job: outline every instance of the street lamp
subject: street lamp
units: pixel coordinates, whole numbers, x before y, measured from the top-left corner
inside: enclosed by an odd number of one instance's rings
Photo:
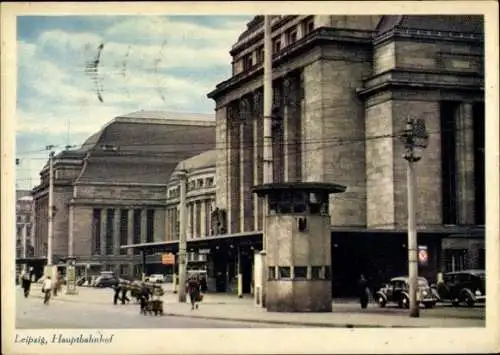
[[[409,281],[409,297],[410,317],[419,317],[419,308],[417,302],[418,276],[417,243],[415,200],[415,194],[416,186],[414,170],[414,164],[421,159],[420,153],[427,147],[428,143],[428,133],[427,133],[424,119],[420,119],[408,118],[404,132],[401,138],[404,145],[405,151],[403,157],[408,162],[407,167],[408,214],[408,259]]]

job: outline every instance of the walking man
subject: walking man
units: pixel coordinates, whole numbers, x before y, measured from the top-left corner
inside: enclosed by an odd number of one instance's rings
[[[363,309],[367,308],[368,303],[369,299],[369,292],[368,283],[364,275],[361,275],[358,283],[359,291],[359,295],[361,307]]]
[[[24,272],[21,278],[22,283],[22,287],[24,291],[24,295],[26,299],[29,295],[31,283],[31,276],[29,272]]]
[[[188,282],[187,287],[190,299],[191,307],[192,311],[194,308],[198,309],[198,303],[200,299],[200,285],[196,277],[193,276]]]
[[[120,293],[122,289],[121,285],[118,283],[113,286],[114,290],[114,293],[113,304],[116,305],[119,298]]]
[[[47,276],[44,281],[42,287],[42,291],[44,294],[44,304],[48,305],[50,300],[53,286],[53,284],[50,276]]]

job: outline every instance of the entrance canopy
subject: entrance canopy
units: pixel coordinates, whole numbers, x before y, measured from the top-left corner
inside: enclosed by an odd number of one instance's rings
[[[230,245],[234,242],[239,245],[252,244],[257,244],[262,242],[262,232],[248,232],[244,233],[237,233],[229,235],[223,235],[204,237],[187,240],[187,249],[192,249],[209,248],[221,245],[225,246]],[[158,252],[178,252],[179,240],[172,240],[174,241],[169,241],[145,243],[132,244],[120,246],[121,249],[137,249],[149,252],[155,251]]]

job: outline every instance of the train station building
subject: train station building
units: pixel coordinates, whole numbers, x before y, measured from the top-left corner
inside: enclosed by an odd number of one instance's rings
[[[399,139],[408,117],[425,119],[430,141],[416,167],[418,244],[427,250],[427,258],[420,264],[420,275],[434,281],[438,272],[472,268],[484,268],[485,171],[484,164],[484,32],[482,16],[316,16],[275,16],[272,20],[273,54],[273,183],[323,183],[345,185],[344,193],[330,195],[328,205],[330,218],[331,278],[333,296],[353,295],[360,274],[364,274],[375,286],[391,277],[407,274],[406,162],[403,158],[404,147]],[[65,189],[55,206],[62,210],[66,203],[71,234],[53,245],[58,253],[70,251],[86,260],[115,267],[131,262],[138,267],[142,260],[148,273],[161,272],[176,265],[161,265],[161,254],[178,252],[179,208],[183,202],[188,211],[187,228],[188,267],[207,270],[210,291],[235,292],[237,276],[241,276],[243,293],[253,292],[254,254],[263,248],[264,200],[252,192],[252,187],[263,184],[263,16],[255,16],[231,48],[232,77],[218,84],[207,96],[215,102],[215,123],[176,123],[182,130],[182,154],[177,154],[179,135],[172,125],[141,119],[144,128],[132,142],[146,142],[133,154],[146,154],[151,149],[158,154],[146,160],[123,155],[120,146],[134,145],[120,140],[131,131],[132,118],[119,118],[87,141],[80,150],[56,156],[56,166],[72,166],[71,178],[56,177],[56,191]],[[35,202],[43,200],[47,185],[47,169],[42,171],[42,185],[35,189]],[[189,187],[185,201],[179,201],[179,184],[184,173]],[[122,181],[124,174],[133,178],[148,175],[148,181]],[[158,150],[168,144],[177,145],[176,153]],[[56,233],[65,233],[67,226],[56,221]],[[157,226],[161,218],[165,222],[150,234],[150,226]]]
[[[353,293],[360,273],[376,284],[407,272],[406,162],[403,158],[403,146],[398,137],[403,131],[408,116],[425,119],[429,136],[429,144],[416,168],[418,245],[428,250],[419,271],[422,276],[435,280],[437,272],[471,268],[484,268],[484,118],[484,32],[482,16],[276,16],[272,21],[273,53],[273,183],[310,182],[334,183],[346,186],[345,193],[330,196],[332,281],[332,294],[339,296]],[[188,249],[208,251],[207,262],[212,264],[219,291],[231,291],[236,271],[242,274],[244,292],[251,292],[253,252],[262,248],[263,201],[250,190],[263,182],[262,160],[263,148],[263,16],[256,16],[231,48],[233,70],[231,78],[218,84],[207,96],[214,100],[216,113],[215,200],[212,213],[219,221],[218,229],[188,239]],[[177,252],[177,240],[169,240],[154,246],[165,251]]]
[[[150,111],[139,111],[114,118],[99,131],[92,135],[77,150],[64,150],[53,158],[54,181],[53,264],[64,263],[65,258],[71,256],[76,258],[77,274],[111,271],[126,275],[139,274],[142,269],[142,261],[139,251],[119,249],[121,245],[165,241],[167,183],[178,163],[184,159],[194,156],[208,149],[213,149],[215,144],[215,123],[212,115],[174,113]],[[47,253],[49,169],[48,163],[40,173],[42,183],[33,189],[35,216],[35,257],[43,257],[45,262]],[[153,264],[160,264],[161,255],[149,255],[147,261]]]

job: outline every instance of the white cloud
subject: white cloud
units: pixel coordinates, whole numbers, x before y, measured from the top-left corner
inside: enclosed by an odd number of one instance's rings
[[[245,27],[245,21],[233,20],[219,23],[216,27],[208,27],[200,24],[174,21],[161,17],[140,16],[134,19],[129,17],[105,22],[110,24],[107,29],[98,32],[89,27],[78,31],[67,32],[55,27],[41,32],[29,40],[25,38],[18,42],[18,71],[20,87],[18,91],[18,104],[16,118],[17,134],[24,139],[43,132],[58,142],[44,143],[65,146],[69,122],[71,137],[88,137],[116,116],[143,109],[172,111],[211,112],[214,103],[205,96],[218,82],[227,78],[211,79],[214,75],[205,75],[225,67],[230,74],[230,60],[229,50]],[[96,58],[98,45],[105,44],[97,68],[98,86],[85,70],[87,64]],[[103,102],[98,101],[97,94],[99,88]],[[33,163],[40,169],[44,162]],[[82,144],[80,140],[69,144]]]

